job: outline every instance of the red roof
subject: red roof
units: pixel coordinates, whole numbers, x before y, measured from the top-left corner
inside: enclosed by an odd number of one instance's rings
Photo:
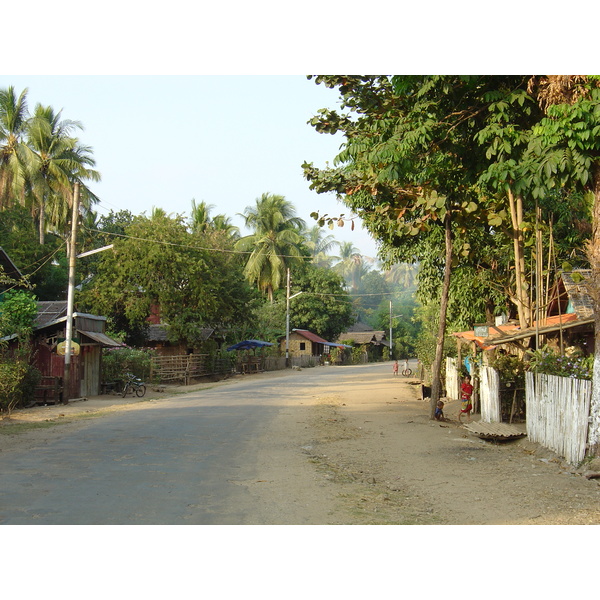
[[[323,344],[329,345],[330,343],[325,340],[317,335],[307,330],[293,329],[292,331],[313,342]]]

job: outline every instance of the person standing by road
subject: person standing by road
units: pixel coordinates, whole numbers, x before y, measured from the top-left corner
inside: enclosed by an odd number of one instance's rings
[[[461,417],[463,413],[467,415],[467,422],[470,422],[470,413],[472,409],[471,398],[473,391],[473,387],[471,383],[471,379],[469,375],[466,375],[461,386],[461,406],[458,417],[458,421],[462,423]]]
[[[398,370],[399,368],[398,361],[397,359],[394,363],[393,368],[393,375],[396,376],[398,375]]]

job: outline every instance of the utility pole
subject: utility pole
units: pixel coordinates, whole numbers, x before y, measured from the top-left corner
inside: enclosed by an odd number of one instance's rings
[[[391,361],[393,358],[393,343],[392,322],[392,300],[390,300],[389,303],[389,307],[390,327],[389,331],[390,335],[389,338],[390,348],[390,352],[389,357]]]
[[[290,270],[288,267],[287,272],[286,300],[286,357],[285,365],[287,369],[289,366],[289,340],[290,334],[289,330],[290,322]]]
[[[72,220],[71,235],[69,249],[69,266],[68,285],[67,308],[65,354],[63,384],[63,391],[62,404],[68,404],[70,390],[71,374],[71,354],[73,334],[73,312],[75,279],[76,257],[76,242],[79,213],[79,184],[77,181],[74,185],[72,215]]]

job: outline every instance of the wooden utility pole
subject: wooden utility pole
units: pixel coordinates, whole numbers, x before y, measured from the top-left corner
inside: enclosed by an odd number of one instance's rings
[[[77,181],[74,185],[72,215],[72,220],[71,235],[69,247],[69,268],[68,283],[67,312],[64,371],[63,380],[63,391],[62,404],[68,404],[70,392],[71,374],[71,354],[73,334],[73,314],[76,260],[76,242],[79,213],[79,184]]]

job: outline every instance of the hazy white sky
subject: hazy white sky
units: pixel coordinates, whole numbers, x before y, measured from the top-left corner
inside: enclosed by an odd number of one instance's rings
[[[264,192],[281,194],[294,204],[299,215],[310,225],[316,224],[309,213],[349,214],[348,209],[333,196],[313,193],[303,176],[301,166],[304,160],[322,166],[333,159],[339,148],[342,137],[319,134],[306,122],[321,108],[337,106],[338,94],[301,75],[241,76],[0,76],[0,88],[13,85],[18,92],[28,88],[28,104],[31,111],[38,102],[62,111],[62,118],[81,121],[85,129],[79,135],[83,143],[92,146],[102,182],[89,184],[102,201],[96,210],[101,214],[126,208],[136,215],[160,207],[171,213],[189,214],[192,199],[214,205],[211,215],[226,214],[243,231],[243,219],[236,216]],[[339,241],[350,241],[364,254],[375,257],[376,244],[361,227],[325,229]]]

